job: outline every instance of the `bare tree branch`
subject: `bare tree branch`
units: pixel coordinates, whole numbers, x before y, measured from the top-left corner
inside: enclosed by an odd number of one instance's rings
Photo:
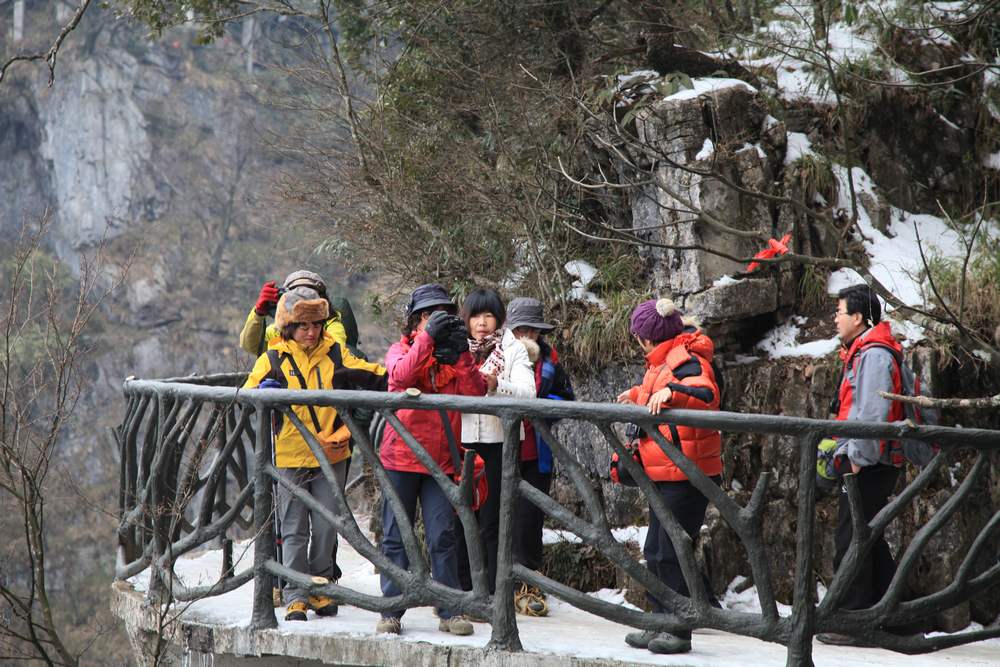
[[[8,68],[17,62],[44,60],[49,70],[48,87],[52,86],[54,82],[56,62],[59,51],[64,41],[71,32],[76,28],[84,14],[91,4],[91,0],[82,0],[81,4],[71,18],[63,27],[48,51],[31,54],[22,54],[13,56],[0,66],[0,83],[3,80]]]

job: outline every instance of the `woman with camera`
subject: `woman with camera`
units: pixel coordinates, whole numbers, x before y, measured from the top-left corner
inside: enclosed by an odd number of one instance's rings
[[[487,384],[468,351],[467,331],[461,320],[455,316],[456,306],[440,284],[425,284],[413,290],[406,312],[407,317],[400,340],[391,346],[386,356],[389,391],[404,391],[413,387],[427,393],[480,396],[486,393]],[[411,523],[415,520],[417,503],[420,503],[433,580],[459,590],[454,521],[455,512],[442,489],[399,434],[387,423],[380,451],[380,459]],[[395,414],[408,431],[419,441],[445,473],[452,477],[456,474],[445,426],[438,411],[401,409]],[[408,568],[409,564],[397,519],[389,502],[384,502],[382,516],[383,531],[382,552],[400,568]],[[458,635],[473,634],[472,624],[452,609],[438,608],[439,630]],[[380,633],[400,634],[403,609],[383,613],[375,631]],[[402,594],[399,585],[383,573],[381,577],[381,590],[386,598]],[[461,412],[448,412],[447,417],[453,434],[461,433]]]

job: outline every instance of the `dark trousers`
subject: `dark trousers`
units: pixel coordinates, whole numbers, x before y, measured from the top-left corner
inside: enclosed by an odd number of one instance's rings
[[[545,513],[528,500],[519,496],[516,508],[513,539],[514,560],[528,569],[539,570],[543,561],[543,544],[542,537]],[[551,473],[541,473],[538,468],[538,460],[521,461],[520,467],[521,477],[532,486],[548,495],[551,487],[552,477]]]
[[[433,579],[441,584],[458,589],[455,536],[453,530],[454,510],[444,493],[429,474],[387,470],[387,475],[400,498],[411,523],[415,520],[416,508],[419,499]],[[409,561],[402,540],[399,526],[389,501],[385,498],[382,512],[383,530],[382,553],[398,566],[405,569],[409,567]],[[397,583],[383,573],[380,577],[382,593],[387,598],[402,593]],[[454,610],[438,608],[438,614],[443,620],[455,615]],[[405,610],[396,610],[382,615],[401,618]]]
[[[496,578],[502,469],[502,443],[463,443],[464,448],[477,452],[484,460],[488,489],[487,499],[476,513],[480,531],[480,537],[486,562],[488,587],[491,594],[495,593]],[[466,540],[460,520],[455,516],[455,531],[458,544],[458,574],[463,590],[472,590],[471,571]]]
[[[648,532],[643,549],[647,567],[657,578],[676,592],[686,597],[690,597],[690,593],[682,572],[674,547],[656,515],[650,507]],[[675,482],[656,482],[655,484],[663,501],[691,539],[696,540],[703,522],[709,500],[687,480]],[[662,612],[667,609],[661,602],[651,595],[647,594],[647,598],[654,612]],[[706,576],[701,572],[703,586],[712,600],[711,588]],[[679,631],[672,633],[683,639],[690,639],[691,635],[690,631]],[[720,484],[721,478],[717,476],[712,478],[716,484]]]
[[[880,537],[875,543],[867,556],[862,560],[860,570],[852,582],[842,603],[842,609],[862,609],[871,607],[883,596],[896,571],[896,564],[884,537]],[[893,466],[879,465],[863,467],[857,475],[857,479],[865,521],[869,523],[888,502],[888,497],[893,493],[901,470]],[[850,545],[853,532],[849,502],[846,492],[842,491],[840,495],[838,522],[835,538],[834,570],[837,570]]]

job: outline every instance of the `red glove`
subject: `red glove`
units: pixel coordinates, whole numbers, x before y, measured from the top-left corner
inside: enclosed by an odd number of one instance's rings
[[[254,309],[257,315],[264,316],[273,311],[277,304],[279,297],[278,290],[276,286],[276,282],[272,280],[264,283],[260,291],[259,296]]]

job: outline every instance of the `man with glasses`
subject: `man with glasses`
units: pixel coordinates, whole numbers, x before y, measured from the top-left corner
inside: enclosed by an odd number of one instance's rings
[[[835,323],[841,346],[840,355],[844,365],[837,396],[830,410],[838,421],[889,422],[903,419],[903,408],[901,404],[882,397],[880,391],[901,393],[901,372],[896,358],[903,352],[901,346],[893,335],[888,322],[881,320],[881,306],[877,297],[868,285],[857,285],[842,290],[838,295]],[[863,519],[868,523],[885,506],[897,483],[903,459],[898,442],[861,438],[841,438],[836,441],[834,460],[838,475],[855,473],[862,501]],[[896,564],[884,537],[880,537],[864,559],[857,577],[852,581],[842,604],[843,609],[866,609],[877,603],[886,591],[896,571]],[[841,487],[838,522],[835,538],[834,568],[838,569],[850,545],[852,536],[852,519],[846,488]],[[826,644],[853,645],[858,642],[852,637],[836,633],[820,633],[816,638]]]

